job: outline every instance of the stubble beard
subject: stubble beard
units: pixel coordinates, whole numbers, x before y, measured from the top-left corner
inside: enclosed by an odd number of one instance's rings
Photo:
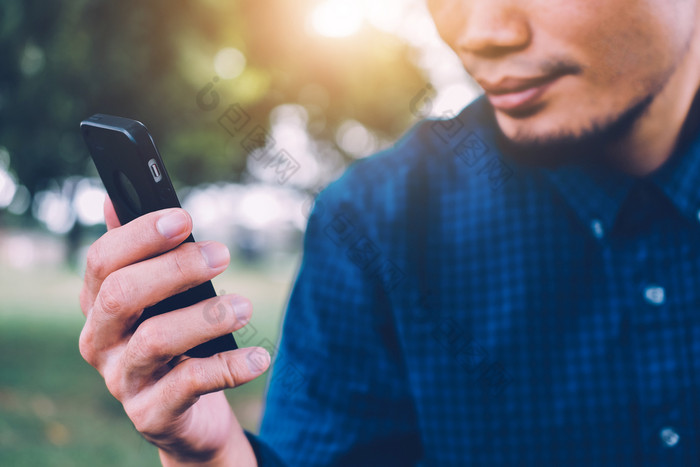
[[[658,92],[650,92],[619,114],[604,116],[590,122],[582,129],[575,132],[570,130],[563,130],[546,136],[534,135],[523,129],[511,137],[506,136],[498,126],[498,145],[507,154],[511,154],[517,161],[527,165],[550,167],[575,164],[608,164],[610,159],[609,149],[621,141],[630,134],[637,122],[645,115]]]
[[[649,110],[652,104],[668,85],[684,59],[688,59],[693,35],[689,36],[678,57],[657,82],[650,84],[646,92],[633,102],[624,110],[616,114],[609,114],[591,121],[578,131],[564,130],[557,133],[544,136],[535,135],[523,130],[510,137],[504,134],[497,122],[494,108],[489,105],[497,130],[497,142],[502,151],[507,154],[512,154],[515,159],[524,164],[551,167],[575,164],[586,164],[610,166],[614,164],[615,154],[611,154],[613,148],[630,135],[637,123]]]

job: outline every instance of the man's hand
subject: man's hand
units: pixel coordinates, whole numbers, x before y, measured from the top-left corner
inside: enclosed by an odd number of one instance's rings
[[[93,244],[88,254],[87,268],[80,298],[81,308],[87,319],[80,337],[80,351],[83,358],[100,372],[111,394],[119,400],[138,431],[159,448],[163,465],[256,465],[252,450],[222,391],[250,381],[266,370],[271,358],[263,348],[238,349],[202,359],[181,357],[192,347],[241,328],[249,321],[252,310],[250,302],[241,296],[231,295],[212,298],[192,306],[153,317],[145,321],[134,331],[133,326],[144,309],[168,297],[211,279],[224,271],[229,262],[229,253],[225,246],[216,242],[182,243],[190,233],[192,224],[189,215],[183,209],[169,209],[145,215],[121,227],[109,198],[104,202],[108,232]],[[215,306],[218,313],[205,313]]]

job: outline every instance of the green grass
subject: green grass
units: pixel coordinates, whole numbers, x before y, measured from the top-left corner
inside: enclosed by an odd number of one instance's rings
[[[135,431],[119,403],[108,393],[98,373],[80,358],[77,343],[83,321],[77,298],[81,281],[77,274],[64,270],[42,269],[20,272],[0,265],[0,466],[138,466],[159,465],[156,450]],[[253,302],[255,311],[251,324],[257,332],[245,345],[255,345],[266,338],[276,343],[280,319],[297,263],[293,259],[271,267],[248,268],[236,264],[213,282],[218,291],[235,292],[248,296]],[[256,431],[261,412],[265,378],[260,378],[250,384],[228,391],[227,395],[244,427]]]

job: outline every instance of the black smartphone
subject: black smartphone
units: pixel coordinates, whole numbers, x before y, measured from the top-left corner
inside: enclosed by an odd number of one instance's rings
[[[141,122],[131,119],[102,114],[96,114],[80,123],[82,134],[95,165],[122,225],[144,214],[166,208],[181,207],[173,186],[154,142],[146,127]],[[217,296],[210,280],[188,290],[170,297],[146,309],[135,326],[152,316],[192,305],[206,299]],[[185,354],[191,357],[207,357],[219,352],[237,349],[232,333],[217,338],[193,348]],[[184,241],[193,243],[194,239],[191,235]]]

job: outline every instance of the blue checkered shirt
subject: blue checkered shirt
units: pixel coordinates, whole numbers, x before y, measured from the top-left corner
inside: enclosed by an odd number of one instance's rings
[[[306,231],[303,262],[290,300],[272,374],[260,436],[249,435],[261,465],[319,466],[580,465],[700,465],[700,137],[686,138],[663,168],[642,179],[584,164],[548,167],[525,164],[502,151],[488,102],[481,98],[453,119],[421,122],[390,150],[354,164],[318,197]]]

